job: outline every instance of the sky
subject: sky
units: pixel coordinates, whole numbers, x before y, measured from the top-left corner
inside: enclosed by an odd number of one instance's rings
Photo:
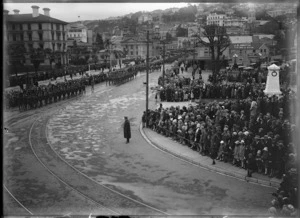
[[[165,9],[175,7],[186,7],[188,3],[4,3],[4,9],[9,10],[9,14],[14,14],[13,10],[16,9],[20,10],[20,14],[32,13],[32,8],[30,7],[34,5],[39,6],[39,13],[44,14],[43,8],[50,8],[50,16],[57,19],[68,22],[72,22],[80,20],[94,20],[105,19],[109,17],[122,16],[127,14],[136,12],[141,11],[152,11],[158,9]],[[80,16],[80,18],[77,17]]]

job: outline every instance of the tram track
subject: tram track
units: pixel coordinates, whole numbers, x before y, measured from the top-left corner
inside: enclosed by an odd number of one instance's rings
[[[62,109],[72,102],[78,100],[82,100],[85,95],[81,96],[76,96],[72,98],[59,102],[52,104],[47,107],[43,108],[39,108],[36,110],[28,110],[16,115],[12,115],[8,117],[7,118],[4,122],[4,127],[8,129],[9,129],[9,133],[13,127],[20,123],[25,122],[29,120],[34,120],[34,121],[45,114],[49,112],[49,110],[54,109],[54,113]],[[8,195],[11,202],[10,204],[15,205],[13,208],[22,208],[22,215],[26,213],[33,215],[33,213],[28,207],[24,206],[15,194],[12,193],[9,189],[6,184],[3,183],[3,191]],[[98,209],[99,207],[103,209],[99,214],[105,215],[109,215],[111,214],[116,215],[120,215],[119,213],[101,205],[97,202],[93,200],[88,198],[84,195],[80,193],[75,189],[69,186],[61,180],[58,180],[67,186],[69,188],[79,194],[87,200],[91,202],[92,204],[90,205],[96,205]],[[34,154],[36,159],[37,158],[35,154],[33,152],[33,156]],[[53,176],[53,174],[49,173]],[[90,97],[90,94],[89,96],[86,97]]]
[[[54,150],[48,141],[46,130],[47,121],[43,122],[38,122],[42,119],[47,119],[58,111],[63,109],[72,101],[81,99],[85,96],[77,96],[77,97],[69,99],[65,101],[46,108],[42,108],[38,111],[27,111],[17,117],[13,116],[11,117],[5,122],[6,126],[13,126],[25,119],[31,119],[33,121],[30,127],[28,138],[30,147],[34,156],[43,167],[54,177],[78,194],[105,211],[105,214],[118,215],[122,214],[147,215],[170,215],[158,209],[146,204],[141,201],[131,198],[96,181],[86,175],[71,165]],[[27,208],[5,187],[6,190],[15,201],[30,214],[33,213]],[[100,91],[94,91],[96,93],[110,91],[111,89]],[[49,114],[49,109],[52,109],[56,109]],[[86,97],[92,97],[92,92],[91,94]]]
[[[52,115],[53,114],[46,114],[35,119],[30,128],[29,135],[29,143],[34,154],[38,160],[49,173],[63,183],[89,200],[109,210],[114,214],[143,215],[168,215],[168,214],[141,201],[129,197],[98,182],[89,177],[71,165],[54,150],[47,139],[47,122]]]
[[[20,202],[8,189],[5,184],[3,184],[3,188],[8,195],[13,199],[13,201],[17,203],[17,207],[21,207],[24,212],[25,209],[26,213],[27,213],[31,215],[34,215],[31,211]]]

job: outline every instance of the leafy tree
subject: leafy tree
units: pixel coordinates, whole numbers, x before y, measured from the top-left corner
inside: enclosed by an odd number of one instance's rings
[[[187,37],[188,35],[188,29],[182,28],[181,25],[179,25],[176,30],[176,36],[179,37]]]
[[[94,49],[93,47],[94,52],[96,52],[102,49],[104,49],[104,43],[102,37],[99,33],[97,33],[96,38],[94,45]]]
[[[172,36],[168,31],[166,34],[166,41],[172,41]]]
[[[31,61],[32,65],[33,64],[35,71],[36,75],[37,74],[39,67],[42,62],[44,62],[45,58],[45,51],[43,49],[39,48],[33,48],[31,49],[30,50],[30,56],[29,54]]]
[[[13,44],[9,44],[7,49],[9,60],[9,61],[13,67],[15,73],[17,77],[18,74],[18,66],[22,65],[25,60],[26,49],[25,49],[24,45]]]

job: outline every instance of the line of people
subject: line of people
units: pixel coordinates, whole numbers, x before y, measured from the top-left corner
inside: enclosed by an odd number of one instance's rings
[[[221,104],[214,102],[194,107],[185,108],[173,107],[164,109],[160,108],[154,111],[149,111],[148,120],[149,127],[160,133],[170,137],[196,150],[203,155],[210,155],[215,163],[215,158],[245,168],[252,166],[248,169],[264,174],[281,178],[283,174],[295,159],[293,159],[296,151],[291,139],[293,133],[295,135],[295,125],[288,120],[284,118],[283,109],[279,109],[278,115],[274,116],[267,112],[265,114],[253,112],[253,104],[244,105],[240,102],[235,100],[231,100],[226,103]],[[249,113],[245,113],[246,110],[245,105],[248,109]],[[249,172],[250,177],[252,172]],[[239,106],[237,109],[235,105]]]

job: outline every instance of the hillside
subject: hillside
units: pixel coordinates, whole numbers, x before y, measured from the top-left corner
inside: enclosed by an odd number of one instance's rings
[[[205,21],[206,14],[213,11],[217,12],[228,10],[230,9],[234,11],[234,15],[241,17],[243,16],[247,16],[248,11],[250,6],[247,4],[229,4],[219,3],[217,4],[202,4],[194,5],[188,4],[188,6],[180,8],[171,8],[163,10],[159,9],[151,12],[147,12],[147,14],[151,14],[153,18],[154,25],[159,24],[164,24],[164,26],[172,26],[176,23],[194,22],[199,15]],[[87,28],[92,30],[97,33],[110,32],[117,26],[121,29],[125,27],[130,29],[129,30],[135,34],[138,27],[139,29],[138,18],[144,13],[140,10],[139,12],[127,14],[122,17],[114,18],[109,18],[102,20],[89,20],[83,21],[83,24],[87,26]],[[266,19],[265,15],[267,10],[274,8],[275,6],[271,4],[264,4],[259,7],[255,6],[256,13],[257,19]]]

